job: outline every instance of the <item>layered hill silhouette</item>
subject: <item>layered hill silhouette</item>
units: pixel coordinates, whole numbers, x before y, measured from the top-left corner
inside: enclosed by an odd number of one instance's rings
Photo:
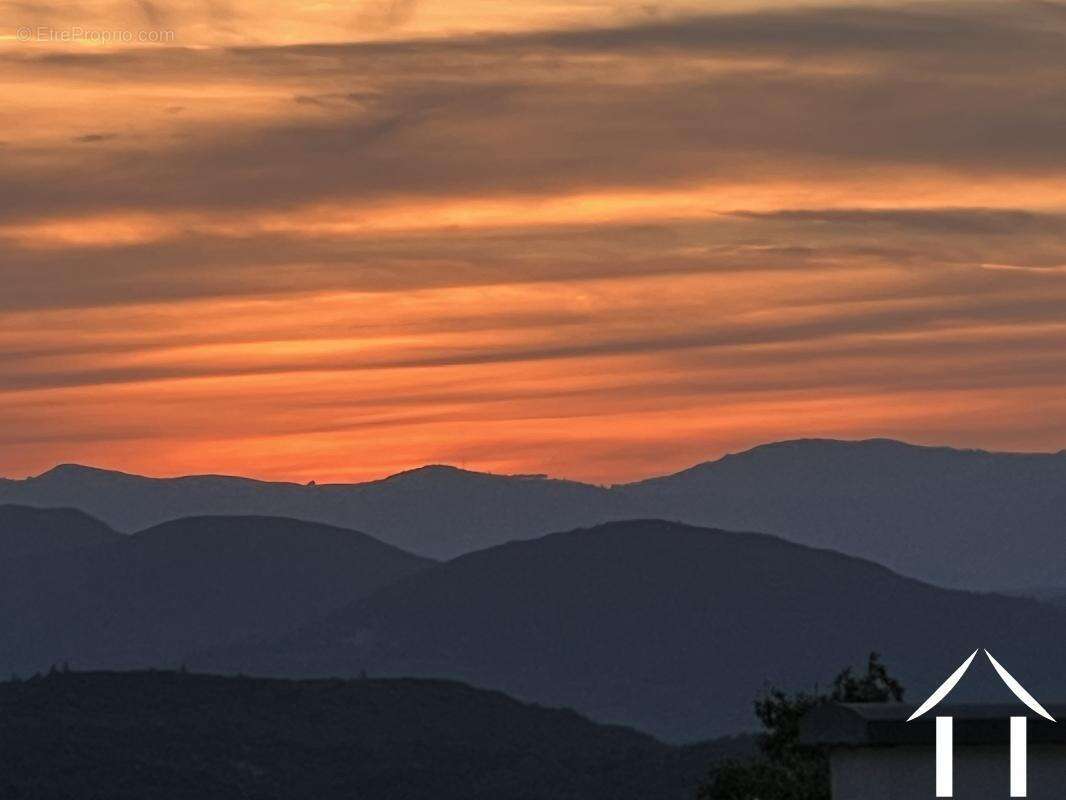
[[[0,510],[0,559],[4,560],[53,554],[120,541],[125,537],[102,522],[81,511],[66,508],[46,509],[14,505],[1,505]]]
[[[376,680],[301,682],[225,678],[160,672],[56,674],[26,682],[0,684],[0,746],[5,754],[0,789],[6,799],[67,800],[72,797],[106,797],[112,800],[230,800],[235,797],[385,800],[642,800],[688,800],[707,769],[724,757],[749,753],[751,740],[738,739],[672,748],[636,731],[594,724],[572,712],[526,705],[500,694],[442,681]]]
[[[974,589],[1003,589],[1057,584],[1066,570],[1066,551],[1061,536],[1066,527],[1066,451],[1054,454],[1020,454],[912,446],[892,440],[861,441],[803,440],[763,446],[670,476],[627,486],[627,496],[636,504],[683,510],[667,517],[730,529],[756,530],[870,559],[905,574],[945,586]]]
[[[732,529],[765,531],[799,542],[869,558],[905,574],[950,587],[1009,589],[1059,585],[1066,570],[1066,550],[1060,543],[1066,520],[1066,454],[1015,454],[914,446],[889,440],[860,441],[801,440],[762,446],[665,477],[608,488],[531,476],[497,476],[435,465],[364,484],[302,485],[217,476],[155,479],[68,465],[27,480],[0,481],[0,502],[77,507],[126,532],[180,517],[202,514],[251,514],[285,516],[362,530],[406,550],[433,558],[448,558],[515,539],[533,538],[545,532],[643,516]]]
[[[655,520],[615,522],[494,547],[437,564],[349,530],[283,518],[207,516],[168,522],[132,536],[110,533],[80,515],[62,512],[90,531],[105,531],[97,542],[0,560],[0,670],[26,675],[69,660],[75,667],[118,668],[188,664],[198,669],[280,676],[425,676],[457,679],[538,702],[575,708],[599,721],[632,725],[674,741],[693,740],[752,728],[751,700],[767,684],[807,689],[876,648],[915,693],[934,687],[973,647],[989,647],[1032,690],[1053,701],[1066,656],[1056,634],[1066,623],[1066,610],[1031,600],[942,589],[910,579],[871,562],[761,534],[726,532]],[[46,518],[50,513],[0,508],[0,519]]]
[[[273,645],[230,649],[192,659],[198,669],[281,675],[406,675],[450,677],[538,702],[572,707],[596,720],[631,725],[671,740],[690,740],[753,728],[752,699],[769,683],[794,689],[810,689],[877,649],[915,696],[930,692],[976,647],[989,647],[1033,691],[1052,701],[1066,665],[1066,647],[1056,632],[1066,629],[1066,612],[1028,600],[942,589],[901,576],[873,563],[763,535],[717,531],[658,521],[629,521],[516,542],[461,557],[406,578]]]
[[[65,505],[81,509],[121,530],[137,530],[166,521],[194,515],[258,515],[291,517],[365,531],[398,547],[431,558],[448,558],[515,538],[531,538],[566,525],[591,524],[625,514],[614,509],[611,493],[603,488],[567,481],[477,473],[439,465],[423,467],[370,483],[309,485],[264,482],[228,476],[197,476],[168,479],[156,479],[74,465],[62,465],[37,477],[0,483],[0,502],[24,503],[43,507]]]
[[[433,563],[356,532],[314,523],[267,517],[198,517],[169,522],[131,536],[115,534],[91,546],[46,552],[0,561],[0,670],[19,672],[38,670],[59,661],[114,667],[173,665],[189,650],[262,637],[276,637]],[[0,507],[0,537],[14,536],[5,524],[22,511]],[[90,531],[95,529],[79,514],[75,520]]]

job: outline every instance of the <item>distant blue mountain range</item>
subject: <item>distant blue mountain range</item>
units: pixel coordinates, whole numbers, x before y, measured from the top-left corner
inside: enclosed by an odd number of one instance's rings
[[[360,530],[412,553],[440,559],[554,531],[631,518],[658,518],[735,530],[755,530],[873,560],[904,574],[949,587],[1008,589],[1061,586],[1066,572],[1066,454],[1018,454],[915,446],[891,440],[799,440],[765,445],[663,477],[610,487],[537,477],[494,475],[432,465],[376,481],[357,484],[305,485],[220,476],[156,479],[64,464],[32,479],[0,481],[0,502],[80,509],[125,532],[192,515],[259,515],[282,516]]]

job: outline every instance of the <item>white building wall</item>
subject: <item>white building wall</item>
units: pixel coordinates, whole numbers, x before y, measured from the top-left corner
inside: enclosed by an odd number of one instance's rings
[[[830,754],[833,800],[935,800],[935,754],[932,744],[921,747],[885,747],[833,748]],[[954,749],[954,797],[960,800],[1008,800],[1010,792],[1009,754],[1008,745],[1005,741],[1003,747],[983,747],[956,745]],[[1028,745],[1028,797],[1037,800],[1062,800],[1066,795],[1066,746]]]

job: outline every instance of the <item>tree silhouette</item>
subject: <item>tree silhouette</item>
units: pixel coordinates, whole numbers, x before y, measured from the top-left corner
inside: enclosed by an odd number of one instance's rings
[[[748,761],[731,760],[721,764],[698,790],[698,800],[830,800],[829,762],[822,750],[801,745],[799,741],[799,721],[812,707],[829,702],[900,702],[904,692],[902,685],[888,674],[877,653],[870,653],[864,674],[856,675],[850,667],[837,674],[828,691],[801,692],[790,695],[773,687],[755,701],[755,711],[765,730],[760,740],[760,755]]]

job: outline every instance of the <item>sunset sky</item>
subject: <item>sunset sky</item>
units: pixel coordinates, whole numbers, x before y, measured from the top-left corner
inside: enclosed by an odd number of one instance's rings
[[[835,3],[416,0],[292,3],[241,0],[39,3],[0,2],[0,476],[23,477],[67,461],[156,475],[216,472],[301,481],[362,480],[431,462],[613,482],[667,472],[766,441],[810,436],[899,438],[929,444],[1057,452],[1066,445],[1066,5],[1054,2]],[[132,40],[103,42],[106,31]]]

